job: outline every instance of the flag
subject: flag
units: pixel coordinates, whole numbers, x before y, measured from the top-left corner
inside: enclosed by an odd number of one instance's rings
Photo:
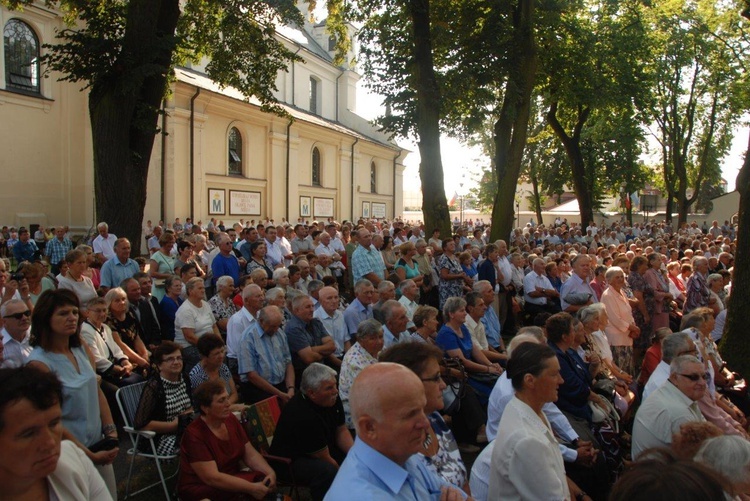
[[[454,194],[448,203],[448,206],[454,206],[456,202],[458,197],[457,192],[454,191]]]

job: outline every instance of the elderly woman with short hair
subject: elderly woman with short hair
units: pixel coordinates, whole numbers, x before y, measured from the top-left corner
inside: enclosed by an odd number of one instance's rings
[[[750,499],[750,441],[737,436],[726,435],[707,439],[701,446],[694,458],[695,462],[702,464],[722,475],[731,483],[733,496],[735,500],[745,501]]]
[[[106,321],[112,332],[113,338],[132,364],[136,365],[141,370],[147,371],[150,367],[148,351],[142,339],[142,333],[140,324],[134,312],[130,308],[125,291],[118,286],[109,290],[105,296],[106,304],[109,311]]]
[[[237,312],[238,308],[232,300],[235,290],[235,285],[233,277],[226,275],[219,278],[216,283],[216,294],[209,299],[208,303],[216,320],[217,326],[221,334],[222,338],[226,338],[226,329],[229,318]]]
[[[445,324],[437,334],[436,343],[449,357],[460,359],[469,375],[469,383],[480,395],[480,402],[486,404],[497,377],[503,372],[500,366],[490,362],[482,351],[480,346],[473,343],[470,332],[465,324],[467,314],[466,309],[466,301],[459,297],[450,297],[445,302],[443,310]]]
[[[710,304],[715,316],[716,315],[726,308],[721,297],[724,290],[724,283],[722,275],[718,273],[712,273],[707,278],[707,283],[711,297],[715,301]]]
[[[356,377],[365,367],[377,363],[377,357],[384,345],[384,334],[382,325],[374,319],[368,319],[361,322],[358,326],[356,336],[357,341],[346,353],[342,361],[339,382],[339,392],[345,413],[345,420],[348,428],[353,430],[354,426],[351,420],[349,408],[349,392]]]
[[[624,271],[619,267],[613,266],[606,272],[605,277],[609,285],[602,295],[601,302],[605,308],[608,319],[608,324],[604,330],[611,347],[613,363],[626,373],[632,375],[634,371],[633,352],[633,339],[638,337],[642,333],[635,322],[632,308],[623,290],[625,283]]]
[[[198,339],[206,334],[212,333],[220,336],[214,315],[209,304],[204,300],[205,290],[204,280],[198,277],[193,277],[186,284],[187,299],[178,309],[175,316],[175,341],[183,350],[185,369],[187,373],[199,362],[200,356],[196,346]]]

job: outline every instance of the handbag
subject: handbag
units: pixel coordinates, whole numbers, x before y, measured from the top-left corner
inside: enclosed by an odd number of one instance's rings
[[[466,390],[466,371],[460,359],[456,358],[450,358],[443,361],[441,369],[442,377],[447,387],[443,391],[444,406],[442,413],[448,415],[454,415],[460,411],[461,405],[461,401],[465,394]],[[461,375],[456,375],[457,371]]]

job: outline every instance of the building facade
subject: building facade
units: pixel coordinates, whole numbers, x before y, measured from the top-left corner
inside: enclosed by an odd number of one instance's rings
[[[260,103],[230,88],[222,89],[207,77],[202,64],[175,69],[175,81],[164,107],[166,112],[161,125],[165,134],[157,135],[150,164],[145,219],[170,221],[177,217],[207,222],[210,216],[229,224],[241,219],[286,218],[291,221],[322,218],[353,219],[361,216],[391,218],[401,213],[403,160],[408,153],[356,113],[356,86],[360,76],[356,72],[333,64],[333,52],[323,25],[306,24],[301,29],[279,29],[278,38],[304,60],[279,73],[275,95],[291,118],[261,112]],[[0,225],[67,224],[82,231],[96,224],[92,149],[87,96],[81,85],[58,81],[59,74],[43,78],[37,60],[45,43],[54,43],[54,31],[64,26],[58,12],[38,4],[19,12],[0,9],[0,21],[5,31],[0,62],[0,167],[3,173],[0,185]]]

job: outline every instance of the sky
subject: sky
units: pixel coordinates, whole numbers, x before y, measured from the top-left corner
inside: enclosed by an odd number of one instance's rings
[[[444,135],[441,139],[441,149],[444,173],[446,198],[450,199],[457,190],[460,196],[477,185],[482,166],[489,165],[489,159],[484,156],[480,148],[464,145],[458,140]],[[745,117],[742,125],[736,129],[731,149],[723,161],[722,176],[728,183],[728,191],[734,191],[736,178],[742,165],[747,147],[750,128],[746,125],[750,117]],[[411,151],[404,162],[405,168],[403,179],[405,192],[420,189],[419,166],[420,158],[417,143],[400,139],[399,145]],[[358,83],[357,96],[357,114],[371,120],[383,113],[382,97],[369,92],[364,86],[364,78]]]

